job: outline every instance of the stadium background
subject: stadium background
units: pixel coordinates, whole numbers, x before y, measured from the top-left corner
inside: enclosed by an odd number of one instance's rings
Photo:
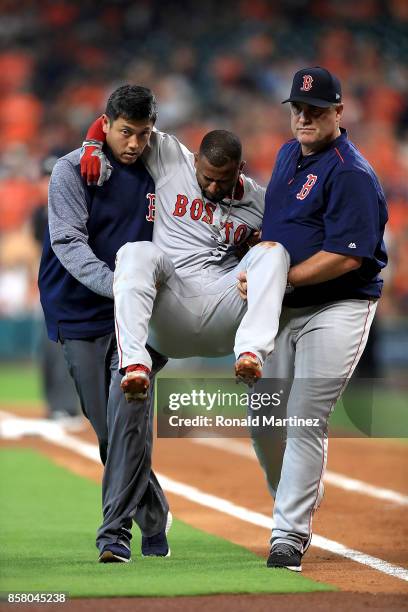
[[[386,236],[391,262],[384,276],[386,290],[379,309],[378,324],[382,346],[377,355],[386,366],[406,366],[408,295],[408,6],[404,0],[352,2],[293,0],[282,2],[251,0],[195,3],[190,0],[170,2],[164,10],[160,1],[99,1],[96,9],[93,0],[78,2],[23,0],[19,2],[1,1],[0,94],[0,330],[1,358],[26,358],[34,348],[32,317],[39,318],[36,284],[38,249],[29,226],[35,208],[46,204],[45,185],[41,175],[44,160],[50,156],[60,156],[80,145],[89,124],[100,112],[110,91],[123,82],[141,83],[151,87],[159,99],[159,129],[173,132],[194,151],[206,130],[222,126],[237,132],[243,140],[247,174],[267,184],[279,145],[289,137],[287,107],[280,105],[290,88],[292,73],[302,65],[323,65],[339,76],[343,83],[345,108],[344,125],[380,176],[389,204],[390,219]]]
[[[193,151],[207,130],[223,127],[234,131],[242,137],[247,174],[267,185],[279,146],[289,137],[288,109],[280,104],[289,91],[293,72],[307,65],[323,65],[340,77],[343,86],[345,109],[343,125],[379,175],[387,196],[390,218],[385,235],[391,261],[384,274],[385,292],[379,306],[369,367],[364,373],[403,381],[408,369],[408,17],[408,3],[404,0],[342,0],[287,0],[279,3],[265,0],[203,0],[200,4],[191,0],[172,1],[164,5],[158,0],[77,1],[59,0],[1,0],[0,5],[0,407],[26,414],[30,397],[36,417],[44,413],[39,370],[43,324],[36,281],[41,248],[34,236],[35,217],[46,205],[47,175],[43,172],[51,160],[79,146],[89,125],[104,107],[109,92],[126,82],[148,85],[157,95],[159,107],[158,128],[174,133]],[[399,461],[389,466],[400,487],[407,485],[403,475],[405,455],[398,450]],[[203,363],[193,360],[187,364],[170,364],[180,373],[190,366],[202,367]],[[212,369],[228,365],[228,360],[208,363]],[[384,474],[382,485],[389,483]]]

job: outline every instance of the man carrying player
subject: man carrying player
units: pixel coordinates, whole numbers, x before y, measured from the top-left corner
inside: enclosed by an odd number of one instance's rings
[[[156,99],[148,88],[127,86],[116,89],[109,98],[105,112],[109,122],[109,132],[102,167],[106,170],[113,168],[112,178],[106,185],[93,188],[83,184],[80,173],[80,148],[59,159],[53,170],[49,190],[49,226],[46,233],[39,275],[40,293],[50,339],[61,342],[66,360],[80,397],[82,410],[90,421],[98,438],[101,460],[104,465],[102,498],[103,506],[103,523],[98,531],[97,542],[101,562],[129,562],[132,518],[142,530],[142,555],[147,556],[168,556],[169,550],[166,533],[171,521],[167,500],[152,469],[151,458],[153,439],[153,395],[140,403],[137,410],[126,402],[121,390],[114,322],[113,273],[116,251],[128,241],[151,241],[153,225],[146,215],[147,204],[155,188],[151,177],[139,158],[156,120]],[[150,349],[153,361],[152,376],[166,363],[166,359]],[[101,159],[92,157],[100,166]],[[126,126],[132,129],[131,137]]]
[[[383,239],[387,210],[384,194],[377,177],[368,162],[348,139],[346,130],[340,127],[343,109],[340,81],[323,67],[301,69],[294,76],[289,102],[293,139],[283,145],[278,154],[274,170],[266,192],[265,214],[262,227],[263,239],[282,241],[291,256],[291,268],[287,277],[292,289],[285,297],[274,353],[265,362],[264,375],[289,380],[290,392],[286,408],[287,417],[319,418],[321,426],[315,434],[297,435],[294,431],[271,428],[266,436],[253,432],[254,446],[274,498],[274,521],[268,567],[283,567],[297,571],[301,571],[301,559],[311,543],[313,514],[321,501],[328,446],[328,419],[362,355],[380,296],[383,282],[378,275],[388,261]]]

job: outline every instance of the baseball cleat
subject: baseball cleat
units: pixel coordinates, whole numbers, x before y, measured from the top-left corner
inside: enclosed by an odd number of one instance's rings
[[[171,527],[173,518],[171,512],[169,511],[167,516],[167,520],[165,530],[155,535],[148,537],[142,535],[142,545],[141,545],[143,557],[151,557],[155,556],[162,557],[170,557],[171,553],[168,543],[167,538],[167,534]]]
[[[146,366],[139,364],[126,367],[126,375],[121,379],[121,387],[125,394],[126,399],[128,402],[144,400],[147,398],[148,390],[150,385],[150,381],[149,377],[150,371]]]
[[[254,354],[250,352],[245,352],[240,354],[235,364],[236,383],[243,382],[251,387],[262,377],[262,366],[258,357]]]
[[[131,553],[129,549],[125,546],[121,544],[107,544],[103,549],[99,557],[98,561],[101,563],[128,563],[131,559]]]
[[[302,569],[301,563],[302,553],[296,548],[288,544],[281,542],[272,546],[267,562],[267,568],[285,568],[292,571],[300,572]]]

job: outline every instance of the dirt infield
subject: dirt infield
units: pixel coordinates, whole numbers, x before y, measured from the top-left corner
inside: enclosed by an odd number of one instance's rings
[[[312,546],[303,561],[303,573],[310,578],[337,586],[343,592],[297,595],[249,596],[227,596],[169,599],[142,599],[137,602],[137,610],[210,610],[214,609],[255,610],[298,610],[311,606],[316,610],[339,609],[361,610],[369,607],[375,610],[397,610],[408,609],[408,582],[387,575],[379,571]],[[263,514],[270,515],[272,504],[262,473],[256,461],[249,457],[234,454],[226,449],[210,448],[190,440],[155,440],[154,466],[156,470],[170,478]],[[373,498],[358,492],[351,492],[327,483],[324,503],[314,519],[314,532],[370,555],[403,567],[408,566],[406,506]],[[408,493],[407,470],[408,446],[385,440],[332,439],[329,446],[328,470],[359,479],[374,486],[389,488],[404,494]],[[268,550],[268,534],[266,530],[170,493],[168,497],[175,516],[193,526],[241,545],[266,558]],[[72,452],[32,436],[16,441],[2,441],[2,445],[34,448],[76,473],[100,482],[102,470],[99,465]],[[134,610],[135,599],[109,600],[99,600],[93,607],[105,610]],[[63,609],[76,610],[92,610],[92,600],[73,600]],[[88,429],[76,437],[95,443],[94,433]]]

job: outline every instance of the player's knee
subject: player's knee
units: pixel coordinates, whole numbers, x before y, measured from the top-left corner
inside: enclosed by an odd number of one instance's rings
[[[271,255],[269,256],[276,257],[289,258],[288,252],[282,244],[278,242],[272,241],[262,241],[252,248],[255,249],[264,256],[266,252]]]
[[[273,241],[261,241],[257,246],[264,250],[266,249],[266,250],[276,254],[279,253],[280,255],[286,252],[285,248],[281,243]]]
[[[161,249],[149,241],[140,241],[138,242],[131,242],[127,243],[120,248],[117,254],[117,264],[124,260],[126,260],[127,265],[136,265],[148,261],[153,261],[162,254]]]
[[[117,255],[118,257],[129,256],[127,255],[137,254],[141,252],[148,252],[152,246],[154,246],[151,242],[147,241],[140,241],[136,242],[127,242],[118,250]]]
[[[283,246],[276,242],[274,241],[261,241],[258,246],[269,249],[274,248],[278,248],[281,246]]]

